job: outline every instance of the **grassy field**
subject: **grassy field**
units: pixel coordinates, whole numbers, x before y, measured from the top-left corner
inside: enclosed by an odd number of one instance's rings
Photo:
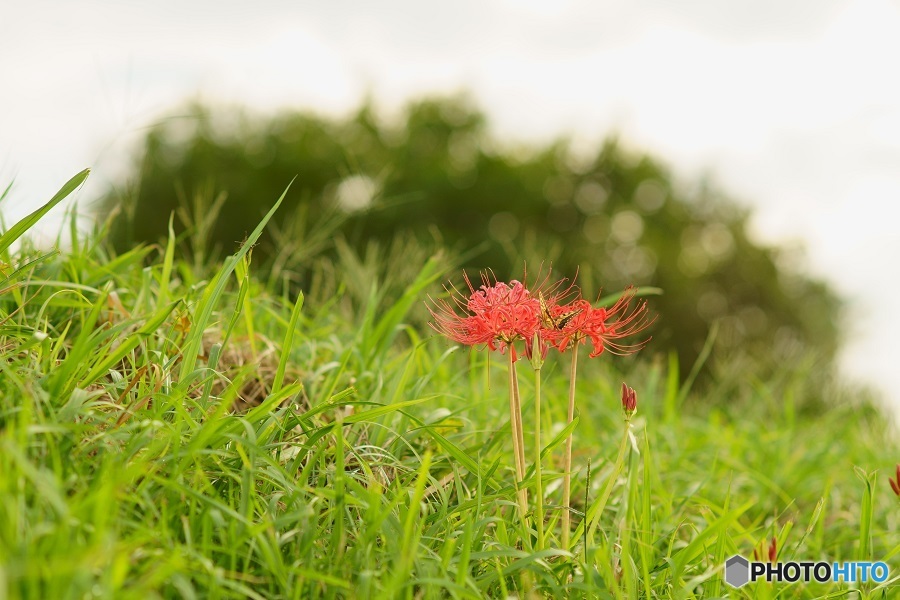
[[[646,351],[625,359],[606,354],[581,362],[574,436],[572,543],[561,548],[561,478],[568,381],[567,362],[551,352],[543,371],[543,541],[537,539],[533,511],[523,520],[517,510],[505,356],[458,348],[429,330],[406,324],[449,276],[441,260],[424,258],[399,293],[391,294],[346,263],[333,267],[336,294],[291,290],[284,277],[257,278],[249,251],[265,221],[234,256],[198,264],[177,239],[115,255],[106,247],[102,226],[86,237],[72,226],[73,246],[63,252],[34,249],[24,234],[43,216],[40,212],[5,230],[0,248],[0,598],[434,598],[527,597],[654,598],[890,598],[900,575],[900,503],[888,483],[900,451],[886,420],[861,396],[828,382],[816,361],[798,356],[764,381],[735,364],[718,368],[715,381],[701,386],[679,385],[675,360]],[[722,563],[733,554],[747,555],[775,538],[778,560],[883,560],[894,569],[886,583],[753,583],[735,591],[723,582]],[[531,368],[520,366],[526,444],[535,430]],[[623,380],[638,391],[638,413],[626,424],[618,397]],[[536,481],[531,461],[524,481],[534,505]],[[86,172],[69,183],[46,209],[78,187]],[[593,508],[596,527],[583,527]]]

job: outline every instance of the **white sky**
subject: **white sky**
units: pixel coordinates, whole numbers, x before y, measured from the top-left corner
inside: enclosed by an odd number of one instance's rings
[[[15,178],[15,192],[0,206],[9,221],[50,197],[63,182],[87,165],[95,171],[79,198],[90,201],[120,175],[133,145],[148,127],[188,97],[248,105],[261,111],[287,106],[340,114],[355,107],[366,93],[389,111],[421,93],[469,90],[490,115],[499,137],[543,142],[565,132],[590,144],[617,130],[629,144],[652,152],[686,180],[710,173],[729,192],[755,208],[754,231],[766,242],[803,241],[812,271],[826,277],[854,302],[845,366],[849,374],[878,384],[900,408],[900,316],[894,308],[900,289],[895,263],[900,256],[900,87],[900,0],[498,0],[333,2],[139,1],[4,1],[0,5],[0,186]]]

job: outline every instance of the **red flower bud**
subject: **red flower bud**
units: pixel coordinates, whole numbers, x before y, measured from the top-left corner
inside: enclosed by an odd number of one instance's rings
[[[900,498],[900,464],[897,464],[896,470],[895,479],[891,479],[889,476],[889,482],[892,489],[895,494]]]
[[[767,559],[768,562],[775,563],[777,556],[777,541],[775,537],[773,537],[770,544],[766,547],[765,539],[760,543],[758,547],[754,548],[753,552],[754,560],[758,562],[763,558]]]
[[[630,418],[636,411],[636,407],[637,401],[635,389],[628,387],[623,381],[622,388],[622,406],[627,418]]]

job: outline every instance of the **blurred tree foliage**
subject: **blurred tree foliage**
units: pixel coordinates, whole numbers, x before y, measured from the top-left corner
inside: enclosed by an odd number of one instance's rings
[[[828,363],[837,351],[840,302],[827,286],[799,271],[793,252],[760,246],[747,235],[748,213],[707,184],[679,185],[661,164],[648,156],[628,150],[613,137],[590,153],[576,152],[565,138],[546,146],[525,148],[502,144],[489,135],[485,115],[462,96],[415,101],[395,120],[381,118],[368,102],[346,119],[330,119],[296,111],[267,118],[251,117],[240,111],[191,106],[186,116],[169,120],[148,132],[132,184],[108,195],[103,209],[123,208],[113,225],[114,241],[120,248],[165,237],[171,212],[177,213],[176,227],[189,229],[198,261],[216,248],[232,251],[296,174],[280,223],[257,251],[283,270],[299,273],[312,255],[364,255],[375,240],[394,251],[384,256],[402,268],[408,267],[411,237],[432,245],[446,245],[464,257],[467,270],[491,268],[500,276],[521,274],[523,260],[534,270],[542,263],[569,277],[576,272],[586,296],[632,284],[662,287],[664,294],[650,300],[659,315],[652,348],[677,350],[683,372],[690,368],[707,339],[713,323],[718,323],[717,354],[735,352],[775,364],[787,354],[813,350]]]

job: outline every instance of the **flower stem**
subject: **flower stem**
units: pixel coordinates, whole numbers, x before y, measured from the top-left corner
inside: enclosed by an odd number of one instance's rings
[[[510,426],[513,444],[516,479],[515,486],[517,493],[520,514],[520,518],[524,521],[528,511],[527,492],[522,485],[525,468],[523,441],[521,426],[521,412],[518,394],[518,386],[514,358],[510,348],[509,357]]]
[[[587,539],[592,540],[594,532],[600,520],[600,518],[622,469],[629,439],[631,426],[630,421],[626,420],[623,436],[619,447],[617,459],[609,476],[602,494],[588,510],[585,518],[589,526],[587,534]]]
[[[569,550],[571,514],[570,510],[571,498],[572,443],[574,431],[570,433],[566,440],[564,463],[563,496],[563,510],[561,518],[562,536],[562,549]],[[569,388],[569,400],[566,427],[574,421],[578,345],[573,346]]]
[[[524,430],[522,418],[522,411],[521,398],[519,389],[517,372],[515,366],[513,366],[514,375],[513,378],[513,384],[515,408],[515,419],[516,427],[515,434],[518,445],[516,456],[518,463],[518,467],[521,471],[520,480],[524,479],[526,468],[526,464],[524,438]],[[523,494],[526,499],[527,506],[527,491],[523,489]]]
[[[544,531],[543,504],[543,496],[541,454],[542,449],[541,440],[541,428],[542,423],[541,414],[541,369],[539,367],[535,369],[535,431],[534,435],[535,443],[535,477],[536,495],[535,518],[537,533],[537,550],[543,549]]]

